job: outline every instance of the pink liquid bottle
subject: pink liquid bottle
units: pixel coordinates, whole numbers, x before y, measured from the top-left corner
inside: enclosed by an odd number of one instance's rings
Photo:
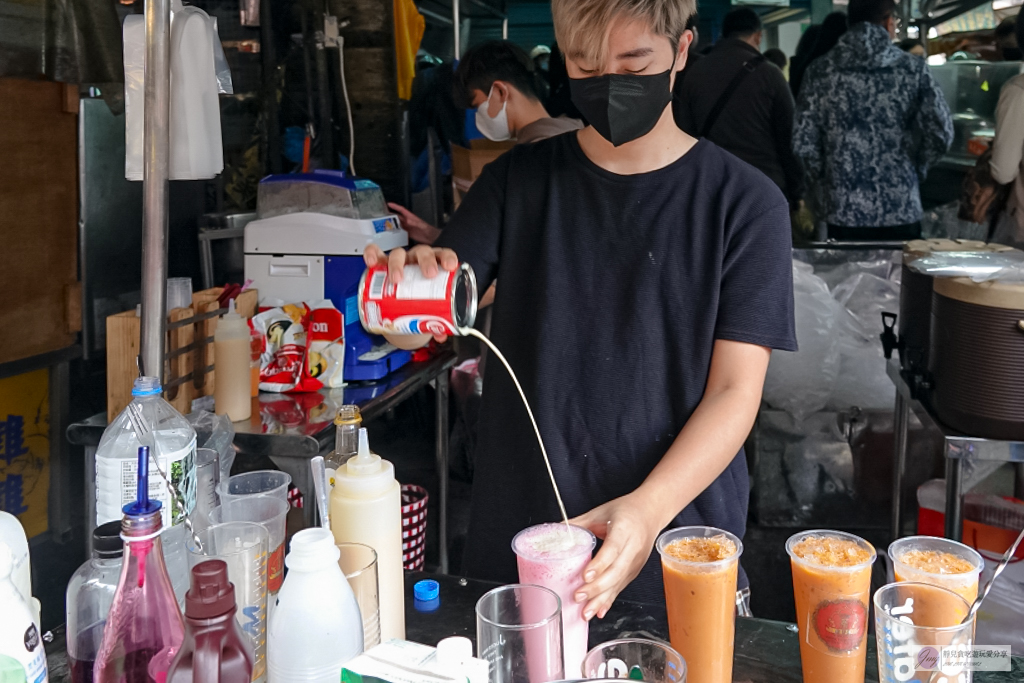
[[[160,501],[149,501],[148,490],[149,447],[139,447],[137,501],[123,507],[122,536],[124,543],[124,560],[119,582],[107,620],[94,671],[94,683],[165,683],[168,669],[183,641],[184,625],[164,562],[160,534],[162,527]]]

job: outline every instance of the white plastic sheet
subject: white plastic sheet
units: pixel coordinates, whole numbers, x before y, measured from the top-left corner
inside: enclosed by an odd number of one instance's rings
[[[171,89],[170,93],[169,176],[171,180],[211,179],[223,170],[223,150],[220,117],[219,92],[232,92],[230,73],[217,32],[216,21],[198,8],[182,5],[180,0],[173,0],[172,9],[170,51]],[[143,148],[145,25],[142,15],[132,15],[126,18],[123,30],[124,50],[126,128],[126,154],[125,177],[130,180],[143,180]]]
[[[763,397],[774,408],[788,412],[799,421],[825,407],[833,391],[840,367],[837,323],[840,310],[823,280],[814,274],[811,265],[793,261],[796,327],[799,351],[795,353],[776,352],[772,355],[766,378]]]

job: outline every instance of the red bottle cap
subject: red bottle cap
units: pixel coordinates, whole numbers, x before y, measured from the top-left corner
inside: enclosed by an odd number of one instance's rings
[[[236,610],[234,585],[229,582],[226,563],[222,560],[207,560],[192,568],[191,586],[185,597],[185,616],[194,619],[207,619],[220,616]]]

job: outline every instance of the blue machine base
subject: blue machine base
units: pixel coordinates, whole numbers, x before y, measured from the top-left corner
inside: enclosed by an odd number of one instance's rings
[[[382,336],[368,334],[363,328],[358,317],[357,293],[359,281],[366,268],[362,256],[326,256],[324,266],[324,297],[331,300],[337,309],[343,312],[345,321],[345,339],[346,343],[344,377],[345,381],[358,381],[379,380],[408,363],[412,357],[411,351],[396,350],[376,360],[360,360],[359,357],[386,343]]]

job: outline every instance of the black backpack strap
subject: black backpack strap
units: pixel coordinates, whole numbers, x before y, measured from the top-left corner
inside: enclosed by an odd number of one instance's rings
[[[763,54],[758,54],[745,62],[730,82],[716,102],[705,120],[700,133],[700,137],[707,137],[719,117],[731,98],[747,76],[755,71],[766,59]]]

